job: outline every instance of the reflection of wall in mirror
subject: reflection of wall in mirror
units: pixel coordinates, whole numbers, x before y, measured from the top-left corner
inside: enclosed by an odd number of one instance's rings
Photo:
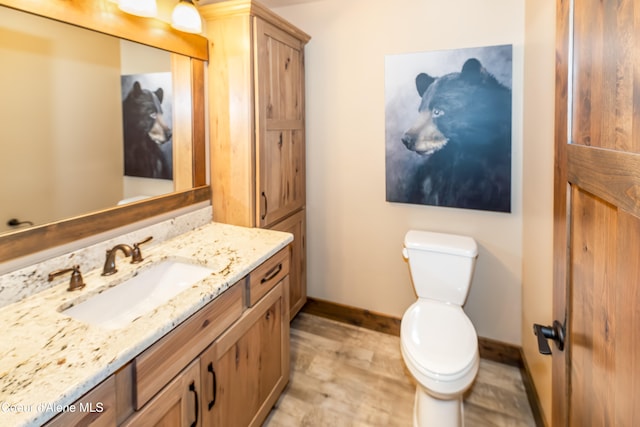
[[[119,40],[113,38],[0,6],[0,88],[3,98],[0,108],[3,126],[3,154],[0,158],[0,231],[4,230],[6,220],[14,216],[40,224],[112,206],[122,197],[122,149],[120,144],[122,131],[122,124],[112,120],[114,110],[119,111],[120,59]]]
[[[0,111],[3,126],[2,147],[3,154],[0,158],[0,233],[15,230],[5,224],[11,217],[31,221],[39,225],[115,206],[121,200],[141,195],[151,196],[174,192],[172,181],[123,177],[121,74],[171,71],[171,56],[168,52],[119,39],[0,6],[0,90],[3,95]]]

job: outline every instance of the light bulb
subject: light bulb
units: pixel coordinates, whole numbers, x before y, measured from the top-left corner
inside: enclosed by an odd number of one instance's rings
[[[198,34],[202,32],[202,22],[198,11],[192,1],[193,0],[180,0],[173,10],[172,17],[172,27],[181,31]]]

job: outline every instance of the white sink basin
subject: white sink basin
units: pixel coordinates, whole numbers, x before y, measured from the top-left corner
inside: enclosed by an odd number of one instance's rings
[[[167,260],[158,263],[144,270],[135,276],[62,312],[64,314],[87,323],[107,329],[118,329],[129,324],[135,319],[159,306],[213,272],[214,271],[208,268],[179,261]]]

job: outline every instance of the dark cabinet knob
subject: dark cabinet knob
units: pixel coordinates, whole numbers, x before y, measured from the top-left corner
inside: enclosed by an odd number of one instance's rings
[[[565,332],[565,327],[559,321],[555,320],[552,326],[543,326],[539,324],[534,324],[533,326],[534,334],[537,335],[539,352],[542,354],[548,355],[552,354],[551,350],[547,341],[549,339],[553,340],[560,351],[564,350]]]

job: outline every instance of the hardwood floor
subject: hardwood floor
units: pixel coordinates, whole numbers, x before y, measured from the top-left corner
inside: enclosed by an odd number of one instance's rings
[[[333,427],[396,426],[411,426],[415,385],[402,360],[398,337],[342,323],[301,312],[291,324],[291,378],[288,386],[265,422],[264,427],[329,426]],[[518,368],[482,359],[477,379],[464,401],[466,427],[502,426],[531,427],[535,425]]]

